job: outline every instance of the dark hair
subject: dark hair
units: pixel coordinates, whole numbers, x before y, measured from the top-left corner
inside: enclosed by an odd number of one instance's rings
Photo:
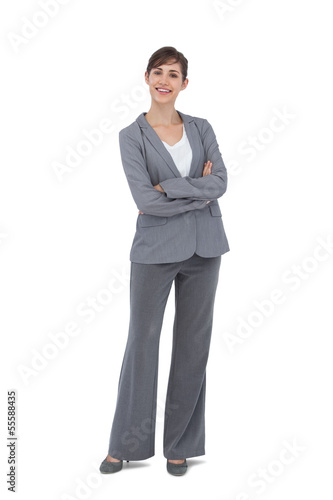
[[[183,80],[183,83],[187,76],[188,66],[188,61],[182,53],[178,51],[173,47],[169,46],[166,46],[159,49],[152,54],[149,60],[147,67],[148,76],[152,69],[161,65],[169,63],[175,63],[179,62],[180,63]]]

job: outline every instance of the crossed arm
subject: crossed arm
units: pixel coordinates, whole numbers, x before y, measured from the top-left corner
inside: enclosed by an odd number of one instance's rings
[[[212,164],[212,162],[208,161],[207,161],[204,165],[202,176],[205,176],[211,174]],[[163,188],[162,188],[160,184],[158,184],[154,186],[154,188],[163,193],[165,192]]]
[[[226,171],[213,130],[209,123],[205,119],[205,128],[203,132],[203,140],[207,153],[213,161],[215,169],[212,173],[212,161],[204,164],[202,177],[194,178],[189,177],[168,179],[155,186],[152,185],[146,166],[139,141],[125,132],[120,131],[119,136],[120,149],[122,162],[126,177],[134,200],[140,213],[162,216],[171,216],[191,210],[204,208],[210,200],[220,197],[226,191],[227,178]],[[209,177],[213,179],[208,182]]]
[[[204,166],[202,176],[205,176],[211,174],[212,164],[212,162],[208,161],[204,164]],[[152,187],[156,188],[155,189],[162,193],[164,193],[164,191],[160,184],[158,184]],[[140,210],[139,211],[140,214],[144,214],[145,213]],[[206,204],[210,202],[210,200],[208,200],[207,202],[206,200]]]

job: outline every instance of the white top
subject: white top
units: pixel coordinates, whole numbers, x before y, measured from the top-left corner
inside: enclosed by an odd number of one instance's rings
[[[185,129],[183,122],[183,135],[181,139],[177,143],[172,146],[163,141],[162,141],[166,148],[172,156],[174,162],[182,177],[188,176],[189,174],[192,158],[192,151]]]

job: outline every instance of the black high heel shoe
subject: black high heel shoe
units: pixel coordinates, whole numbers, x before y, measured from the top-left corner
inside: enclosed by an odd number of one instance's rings
[[[113,462],[107,461],[106,457],[101,464],[99,469],[101,473],[107,474],[109,473],[113,473],[117,472],[121,470],[123,465],[123,460],[121,460],[118,462]],[[127,459],[127,463],[129,462]]]
[[[171,474],[177,476],[183,475],[186,473],[188,466],[188,465],[185,458],[185,460],[183,463],[179,464],[172,463],[167,460],[167,471]]]

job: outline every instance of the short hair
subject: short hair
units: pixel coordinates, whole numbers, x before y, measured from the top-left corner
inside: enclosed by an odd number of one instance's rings
[[[173,47],[169,46],[166,46],[159,49],[152,54],[149,60],[147,67],[148,77],[152,69],[164,64],[171,63],[175,63],[179,62],[181,67],[182,77],[183,83],[187,76],[188,66],[188,61],[183,54]]]

